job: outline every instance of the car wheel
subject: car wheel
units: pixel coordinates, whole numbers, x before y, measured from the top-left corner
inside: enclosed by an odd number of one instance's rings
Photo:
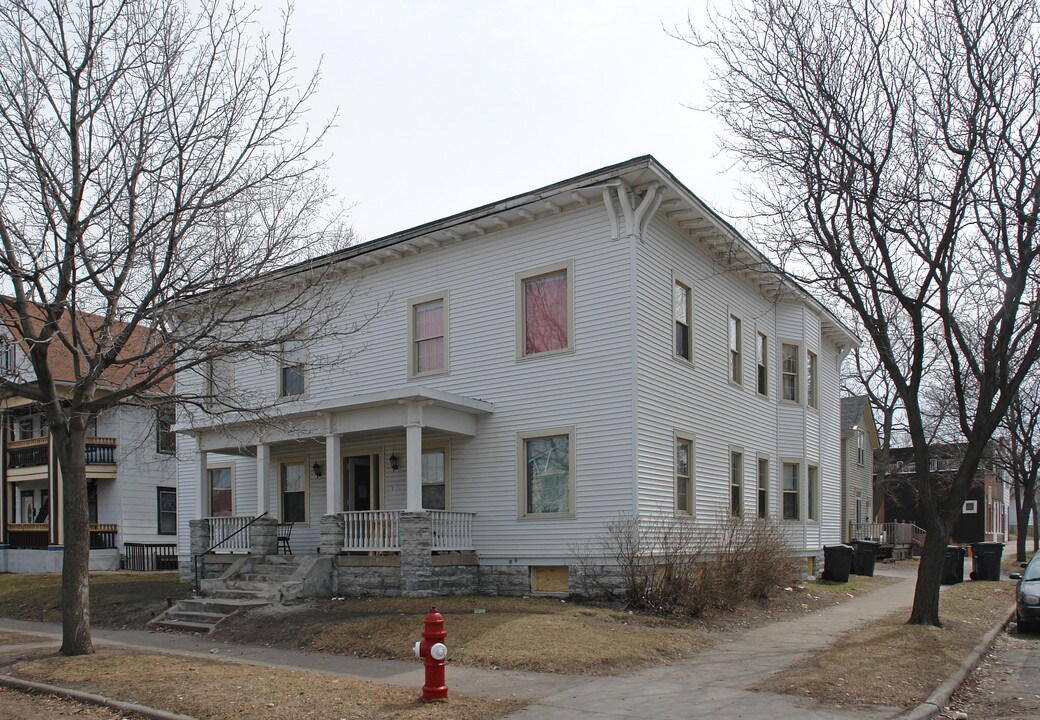
[[[1026,621],[1020,618],[1016,618],[1017,630],[1019,634],[1030,634],[1034,632],[1034,628],[1031,622]]]

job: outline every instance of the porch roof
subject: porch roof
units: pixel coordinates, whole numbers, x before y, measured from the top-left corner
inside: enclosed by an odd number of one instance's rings
[[[475,436],[477,417],[494,413],[493,403],[439,390],[416,386],[405,386],[336,399],[302,399],[276,406],[269,418],[200,418],[190,426],[178,426],[177,431],[195,433],[201,451],[235,452],[262,443],[271,443],[402,427],[411,422],[420,422],[422,426],[460,435]]]

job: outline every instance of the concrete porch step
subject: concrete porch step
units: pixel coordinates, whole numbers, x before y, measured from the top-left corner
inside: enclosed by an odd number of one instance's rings
[[[212,632],[216,626],[216,623],[168,619],[164,618],[150,623],[154,627],[169,630],[204,633],[208,634]]]
[[[299,567],[299,563],[287,564],[255,563],[248,568],[248,572],[260,574],[264,574],[282,576],[288,576],[293,574]]]
[[[207,597],[180,600],[177,604],[181,609],[190,612],[207,612],[228,615],[243,610],[267,604],[267,602],[254,599]]]
[[[222,598],[203,597],[180,600],[164,613],[147,624],[161,629],[192,632],[211,633],[220,622],[246,609],[271,604],[267,599]]]
[[[168,621],[172,620],[176,621],[187,622],[209,623],[215,624],[229,616],[230,614],[226,613],[180,610],[172,610],[167,613],[165,620]]]

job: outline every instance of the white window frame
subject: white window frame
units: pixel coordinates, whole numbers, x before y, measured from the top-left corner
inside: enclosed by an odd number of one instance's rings
[[[177,486],[156,486],[156,501],[157,517],[156,534],[162,536],[176,536],[178,533],[178,517]],[[162,519],[164,514],[169,515],[171,511],[162,511],[162,498],[164,494],[172,494],[174,499],[173,522],[173,530],[168,532],[162,531]]]
[[[435,293],[416,298],[408,302],[408,374],[410,378],[424,377],[445,374],[449,374],[449,292],[445,292]],[[419,372],[418,367],[418,361],[415,319],[415,307],[438,301],[442,302],[442,353],[441,368]]]
[[[728,450],[729,481],[728,485],[729,489],[728,496],[729,513],[731,517],[743,518],[745,513],[745,503],[746,499],[745,492],[746,485],[745,478],[745,456],[743,448],[738,446],[730,446]],[[739,462],[734,464],[735,456],[739,457]],[[734,477],[734,470],[738,471],[739,477]],[[734,503],[735,499],[738,504],[734,512]],[[736,492],[737,497],[733,496]]]
[[[18,343],[12,338],[5,335],[0,335],[0,375],[11,376],[16,374],[17,368],[18,357],[16,348]]]
[[[234,517],[236,504],[236,480],[235,465],[232,463],[222,463],[224,464],[211,465],[207,466],[206,491],[206,498],[207,516],[214,517],[212,504],[213,498],[213,492],[212,483],[214,471],[227,469],[229,471],[231,504],[230,515],[227,517]]]
[[[280,522],[294,522],[304,524],[309,523],[310,487],[310,478],[311,470],[308,456],[304,456],[278,457],[277,479],[278,503],[279,512],[278,517]],[[290,465],[301,465],[303,469],[304,520],[286,520],[284,503],[285,487],[285,468]]]
[[[673,508],[676,515],[691,517],[696,516],[696,496],[695,489],[696,465],[695,461],[696,443],[692,434],[677,431],[673,431],[673,493],[674,497]],[[681,442],[689,445],[688,475],[685,479],[687,486],[687,495],[688,509],[680,508],[678,502],[679,497],[678,487],[682,477],[679,473],[678,462],[678,449]]]
[[[856,430],[856,444],[857,462],[859,466],[863,466],[865,458],[864,447],[865,449],[865,432],[861,429]]]
[[[766,519],[771,516],[770,507],[770,458],[766,455],[756,455],[756,514],[759,519]],[[763,464],[765,471],[763,475]]]
[[[677,361],[693,365],[693,327],[692,284],[678,274],[673,272],[671,290],[671,315],[672,355]],[[679,288],[685,292],[686,306],[686,320],[687,335],[686,350],[689,357],[685,357],[678,352],[678,334],[676,325],[678,320],[675,316],[675,297]]]
[[[755,343],[755,367],[756,373],[755,378],[756,388],[756,392],[760,397],[769,398],[769,336],[764,332],[760,330],[756,330]],[[763,349],[761,345],[764,340],[765,345]],[[765,376],[760,379],[760,375]]]
[[[164,455],[176,455],[177,449],[176,434],[173,429],[176,422],[176,408],[171,405],[162,405],[155,408],[156,426],[156,453]],[[164,439],[170,446],[164,445]]]
[[[802,470],[803,463],[801,460],[785,458],[781,460],[780,491],[781,498],[780,509],[780,516],[782,521],[792,523],[801,522],[803,515],[802,503],[804,494],[802,490],[803,477]],[[786,516],[786,504],[784,501],[785,497],[792,491],[787,490],[785,485],[786,475],[786,468],[793,465],[795,469],[795,507],[796,517],[791,518]]]
[[[283,346],[279,354],[278,373],[278,387],[279,399],[298,399],[307,397],[309,387],[308,357],[306,351],[302,346],[295,349]],[[294,367],[301,368],[303,383],[303,390],[299,393],[287,393],[285,386],[285,371]]]
[[[819,370],[820,366],[818,353],[811,349],[806,349],[806,366],[805,370],[806,376],[806,404],[810,407],[817,410],[819,409],[819,391],[820,387]]]
[[[422,454],[437,452],[442,452],[444,459],[444,502],[446,511],[451,509],[451,447],[449,442],[424,444],[422,450]],[[420,483],[424,486],[427,484],[424,477]],[[429,509],[423,505],[424,509]]]
[[[962,514],[977,514],[978,510],[978,500],[965,500],[962,509]]]
[[[728,377],[730,383],[739,386],[743,386],[743,364],[744,360],[743,349],[743,325],[741,316],[731,311],[728,315],[726,335],[727,339]],[[734,349],[734,340],[736,345]]]
[[[822,504],[820,496],[821,488],[821,481],[819,465],[815,464],[806,464],[806,517],[808,521],[816,523],[820,522],[820,515]]]
[[[565,426],[521,432],[517,433],[517,518],[523,520],[549,520],[559,518],[575,518],[575,451],[575,426]],[[567,512],[539,513],[527,513],[527,441],[558,436],[567,436],[569,452],[568,485],[568,508]]]
[[[801,386],[802,382],[802,351],[799,343],[781,340],[778,344],[779,358],[779,395],[781,402],[791,404],[800,404],[803,394]],[[784,347],[792,347],[794,351],[794,357],[798,365],[793,372],[789,372],[785,369],[784,358]],[[794,376],[794,398],[787,398],[785,391],[785,377]]]
[[[572,260],[559,263],[543,266],[515,275],[515,317],[516,355],[517,361],[573,353],[575,348],[574,299],[574,269]],[[546,276],[555,274],[565,272],[567,280],[567,346],[560,348],[530,354],[526,352],[526,341],[525,282]]]

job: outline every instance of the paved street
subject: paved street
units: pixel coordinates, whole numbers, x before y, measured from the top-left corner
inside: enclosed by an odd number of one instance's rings
[[[993,649],[954,697],[948,710],[940,716],[945,719],[962,718],[969,720],[1023,720],[1040,718],[1040,634],[1019,635],[1013,624],[997,641]]]

